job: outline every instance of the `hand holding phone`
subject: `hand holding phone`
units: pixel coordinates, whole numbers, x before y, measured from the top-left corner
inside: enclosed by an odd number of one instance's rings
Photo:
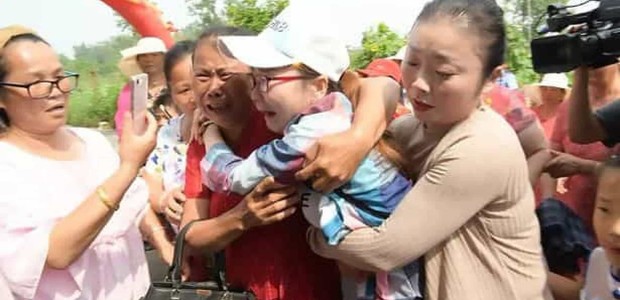
[[[146,130],[147,125],[146,112],[147,114],[148,92],[148,75],[143,73],[131,77],[132,97],[131,107],[132,111],[133,124],[134,132],[141,134]]]

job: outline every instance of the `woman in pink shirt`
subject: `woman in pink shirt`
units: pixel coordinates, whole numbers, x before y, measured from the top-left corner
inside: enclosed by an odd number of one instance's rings
[[[148,74],[148,107],[151,108],[156,98],[165,90],[166,84],[163,67],[164,67],[164,55],[167,50],[165,44],[161,39],[154,37],[144,37],[138,41],[137,45],[121,51],[123,57],[118,65],[121,72],[128,77],[142,73]],[[121,90],[117,99],[117,110],[115,114],[115,126],[118,138],[122,137],[123,119],[124,114],[131,110],[131,84],[127,83]],[[161,109],[156,107],[156,110]]]
[[[146,157],[155,146],[156,121],[150,116],[146,133],[138,135],[133,132],[132,120],[127,113],[125,119],[124,137],[120,144],[120,158],[105,138],[92,130],[66,127],[68,96],[77,86],[78,74],[64,71],[57,55],[45,41],[33,33],[9,34],[5,42],[0,42],[0,239],[3,243],[0,249],[0,269],[16,299],[139,299],[147,291],[149,280],[140,228],[146,224],[147,190],[143,182],[135,178]]]

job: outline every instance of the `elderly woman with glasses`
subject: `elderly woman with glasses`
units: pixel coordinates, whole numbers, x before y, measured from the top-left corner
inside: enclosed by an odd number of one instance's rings
[[[124,137],[120,144],[120,158],[105,138],[92,130],[66,127],[68,96],[78,85],[78,75],[64,70],[56,53],[42,38],[30,32],[0,30],[0,238],[3,242],[0,252],[0,269],[16,299],[137,299],[144,295],[149,283],[149,279],[140,230],[151,216],[147,212],[147,190],[144,183],[135,179],[146,157],[154,147],[156,126],[155,120],[149,116],[147,133],[139,135],[133,132],[133,121],[129,115],[125,115]]]

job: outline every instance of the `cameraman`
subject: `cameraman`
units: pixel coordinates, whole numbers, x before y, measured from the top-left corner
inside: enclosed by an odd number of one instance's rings
[[[616,100],[604,106],[592,114],[589,98],[591,93],[588,91],[589,73],[587,67],[580,67],[575,72],[575,82],[570,99],[569,110],[569,134],[572,141],[579,144],[586,144],[601,141],[607,146],[611,147],[620,142],[620,101]]]
[[[553,178],[566,178],[563,185],[563,190],[553,196],[566,204],[583,220],[592,235],[592,217],[594,205],[596,181],[596,170],[600,162],[605,161],[614,151],[600,143],[591,143],[584,145],[573,142],[569,132],[571,127],[584,124],[579,120],[575,120],[571,114],[576,103],[582,103],[585,108],[577,110],[584,112],[588,116],[592,115],[591,107],[596,110],[609,104],[620,98],[620,75],[617,63],[595,69],[582,67],[575,71],[573,86],[569,102],[561,106],[558,112],[555,127],[551,139],[552,158],[545,167],[545,172],[549,173]],[[555,184],[551,182],[543,188],[545,195],[554,188]]]

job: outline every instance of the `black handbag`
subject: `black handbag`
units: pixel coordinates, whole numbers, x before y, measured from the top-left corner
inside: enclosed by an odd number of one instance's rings
[[[178,233],[174,250],[174,255],[173,262],[169,270],[169,274],[164,281],[151,283],[146,295],[141,299],[146,300],[255,300],[255,295],[248,291],[230,289],[226,283],[225,269],[223,260],[225,256],[221,252],[216,254],[215,272],[217,276],[215,281],[199,282],[182,282],[181,278],[182,260],[185,241],[185,236],[190,227],[198,220],[189,223]]]

